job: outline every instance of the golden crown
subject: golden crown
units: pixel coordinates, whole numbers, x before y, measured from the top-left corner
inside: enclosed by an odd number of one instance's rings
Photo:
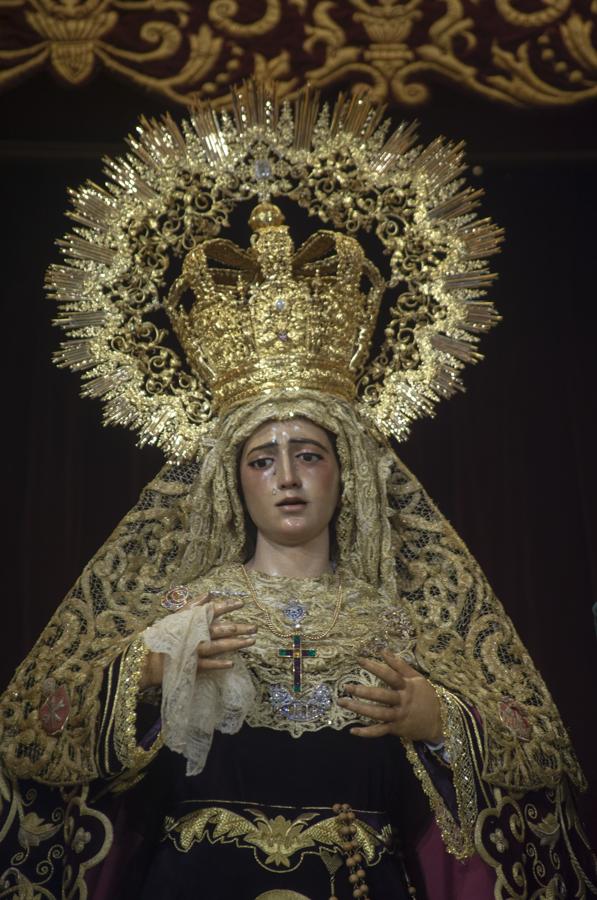
[[[460,372],[465,363],[478,360],[477,338],[500,318],[483,295],[492,278],[485,259],[497,251],[502,235],[492,222],[474,215],[482,192],[463,185],[463,147],[438,139],[425,148],[416,145],[414,127],[405,124],[389,135],[380,108],[365,95],[340,96],[331,110],[307,87],[292,104],[279,102],[275,85],[254,80],[237,89],[231,114],[201,104],[180,127],[168,115],[158,122],[142,120],[124,158],[106,161],[108,180],[105,188],[89,182],[72,193],[74,229],[60,244],[66,260],[48,269],[48,289],[61,306],[57,322],[68,334],[55,360],[83,373],[83,394],[105,399],[105,423],[126,425],[138,431],[141,443],[158,443],[172,459],[191,458],[219,415],[232,405],[271,390],[312,388],[352,401],[365,420],[384,434],[404,439],[414,418],[433,413],[436,402],[461,387]],[[328,230],[317,231],[296,251],[275,200],[296,204]],[[253,201],[251,246],[245,250],[220,236],[237,206]],[[358,238],[368,232],[388,261],[384,279],[365,255]]]
[[[349,236],[324,230],[316,232],[296,251],[280,210],[271,203],[258,203],[249,220],[255,232],[248,252],[225,239],[208,240],[190,252],[184,261],[182,274],[170,290],[165,305],[174,329],[194,373],[208,384],[215,412],[220,413],[255,396],[280,389],[315,389],[352,401],[356,399],[356,380],[367,357],[384,285],[380,272],[367,260],[358,241]],[[182,302],[183,294],[190,287],[197,299],[188,312]],[[361,291],[361,283],[366,276],[370,289]],[[210,268],[210,261],[221,265]]]

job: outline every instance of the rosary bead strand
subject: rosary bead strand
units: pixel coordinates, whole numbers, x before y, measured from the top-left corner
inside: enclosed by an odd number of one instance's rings
[[[366,876],[363,857],[359,850],[359,842],[356,838],[357,828],[355,824],[356,816],[349,804],[334,804],[332,811],[336,814],[338,822],[338,828],[341,838],[348,838],[340,843],[340,847],[346,858],[345,863],[349,870],[349,882],[352,887],[352,897],[357,898],[370,898],[369,888],[365,880]]]

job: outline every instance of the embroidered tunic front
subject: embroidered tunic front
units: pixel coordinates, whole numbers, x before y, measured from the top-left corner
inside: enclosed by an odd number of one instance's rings
[[[341,849],[342,837],[332,806],[347,802],[357,814],[357,836],[370,889],[377,896],[408,897],[409,880],[402,855],[396,848],[400,833],[419,836],[429,816],[428,806],[398,738],[364,741],[348,732],[356,717],[336,704],[347,683],[375,684],[376,679],[357,665],[357,655],[376,653],[384,645],[412,660],[414,643],[408,615],[363,583],[335,572],[316,579],[293,579],[250,573],[250,584],[239,566],[226,566],[187,586],[191,596],[244,600],[243,607],[227,615],[227,620],[257,625],[256,643],[241,653],[256,688],[256,701],[237,735],[216,734],[204,771],[192,778],[184,775],[184,758],[163,748],[138,796],[152,799],[150,811],[142,801],[137,814],[146,831],[150,820],[156,836],[149,872],[140,881],[127,887],[145,900],[169,900],[196,897],[196,883],[204,885],[209,898],[256,898],[273,890],[271,897],[353,897]],[[301,642],[294,640],[297,617],[301,626]],[[300,652],[300,681],[293,653]],[[334,628],[328,628],[337,611]]]

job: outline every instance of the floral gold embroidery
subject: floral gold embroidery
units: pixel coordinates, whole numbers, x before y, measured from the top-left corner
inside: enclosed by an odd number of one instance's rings
[[[266,854],[265,863],[290,868],[290,857],[296,852],[314,845],[313,837],[306,832],[308,821],[314,817],[308,814],[291,822],[280,815],[271,820],[257,810],[254,814],[255,818],[255,831],[247,839],[248,843],[252,843]]]
[[[582,867],[571,849],[574,843],[573,837],[582,835],[582,829],[566,783],[562,782],[556,789],[547,792],[541,799],[542,814],[535,802],[519,795],[507,794],[496,787],[494,803],[480,813],[475,829],[475,849],[482,859],[495,870],[496,879],[495,900],[508,900],[513,897],[531,897],[531,877],[534,898],[547,898],[572,897],[584,898],[597,893],[595,875]],[[562,866],[562,847],[565,845],[570,856],[571,866],[564,884]],[[521,855],[532,865],[525,869],[520,863]]]
[[[335,700],[344,693],[346,683],[358,683],[369,686],[378,684],[377,679],[358,666],[356,658],[372,634],[381,633],[386,636],[385,644],[394,652],[403,655],[413,647],[412,626],[406,627],[408,613],[404,608],[397,617],[390,616],[386,599],[363,582],[343,576],[344,601],[333,633],[319,643],[317,656],[309,659],[304,671],[304,690],[300,695],[313,714],[294,718],[284,715],[284,694],[291,695],[292,677],[287,658],[279,655],[280,638],[261,626],[263,613],[248,601],[241,611],[229,614],[230,621],[238,619],[258,626],[255,646],[242,653],[245,663],[254,677],[256,701],[247,718],[248,725],[288,731],[293,737],[300,737],[303,733],[329,727],[339,730],[355,722],[355,714],[340,707]],[[290,596],[299,597],[308,610],[308,621],[317,627],[317,623],[329,621],[330,604],[336,596],[336,586],[332,577],[301,587],[300,582],[287,579],[272,579],[255,574],[255,583],[262,603],[276,616]],[[216,595],[237,596],[247,589],[239,566],[229,565],[218,569],[205,578],[188,585],[193,593],[211,591]],[[400,620],[402,628],[391,632],[387,625]]]
[[[213,843],[234,843],[241,848],[252,849],[255,857],[259,864],[270,871],[294,870],[300,863],[305,852],[321,855],[322,847],[336,854],[342,840],[335,817],[323,818],[316,812],[304,811],[293,819],[280,815],[270,818],[261,810],[250,808],[244,809],[242,814],[230,809],[215,806],[202,808],[176,820],[166,819],[166,834],[182,852],[188,852],[193,845],[206,839]],[[357,839],[368,864],[375,864],[389,845],[384,834],[378,834],[364,822],[357,820]]]
[[[30,812],[23,816],[21,820],[18,832],[18,839],[21,846],[25,849],[32,847],[36,847],[44,841],[48,840],[56,835],[60,830],[62,826],[61,821],[57,824],[44,821],[34,812]]]
[[[509,843],[505,838],[502,829],[498,828],[491,832],[489,836],[490,841],[495,845],[496,849],[499,853],[504,853],[508,849]]]
[[[75,853],[80,854],[91,840],[91,836],[90,832],[80,827],[75,832],[72,842],[72,847]]]
[[[558,841],[561,833],[561,828],[556,816],[554,813],[549,813],[534,825],[532,819],[529,819],[529,828],[539,839],[541,846],[549,846],[551,850]]]

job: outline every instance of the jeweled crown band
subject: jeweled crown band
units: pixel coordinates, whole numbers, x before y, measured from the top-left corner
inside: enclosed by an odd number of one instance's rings
[[[232,408],[256,397],[287,391],[317,390],[349,402],[355,399],[356,391],[355,382],[348,371],[335,371],[324,360],[311,357],[303,363],[300,357],[286,357],[270,358],[264,368],[254,365],[230,372],[229,377],[212,383],[212,395],[214,407],[218,414],[224,414]]]

